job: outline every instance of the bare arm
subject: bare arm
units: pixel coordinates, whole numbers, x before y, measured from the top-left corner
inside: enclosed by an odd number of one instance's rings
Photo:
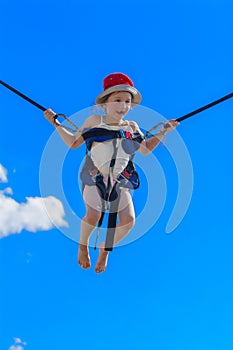
[[[54,117],[56,114],[53,110],[49,109],[44,112],[44,114],[45,118],[55,127],[62,139],[68,146],[69,148],[74,149],[78,148],[80,146],[84,143],[84,139],[81,135],[82,130],[86,128],[91,128],[95,126],[95,125],[99,123],[99,116],[97,115],[92,115],[86,119],[86,120],[83,125],[76,134],[73,134],[61,126],[61,125],[58,120],[55,120]]]
[[[45,118],[55,127],[62,139],[68,146],[70,149],[76,148],[82,144],[84,140],[83,139],[80,134],[81,133],[73,134],[64,128],[59,125],[61,125],[58,120],[55,120],[54,117],[56,114],[53,110],[49,109],[44,112],[44,114]]]

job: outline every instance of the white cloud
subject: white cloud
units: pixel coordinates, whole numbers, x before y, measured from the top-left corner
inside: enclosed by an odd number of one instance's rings
[[[2,164],[0,164],[0,182],[6,183],[7,181],[8,183],[7,174],[7,169],[4,168]]]
[[[52,196],[41,198],[43,197],[26,197],[26,203],[19,203],[12,198],[8,196],[6,196],[4,191],[0,191],[0,239],[14,233],[19,233],[23,230],[26,230],[32,232],[49,230],[55,227],[69,226],[68,224],[64,219],[65,214],[63,206],[61,202],[56,198]],[[12,191],[6,191],[8,193]]]
[[[11,187],[7,187],[0,191],[0,239],[11,234],[20,233],[24,230],[32,232],[49,230],[55,227],[68,227],[68,223],[64,219],[65,214],[63,206],[59,200],[53,196],[43,197],[26,197],[26,202],[19,203],[10,196],[13,195],[13,191]],[[7,175],[7,170],[0,162],[0,182],[4,183],[8,182]]]
[[[13,345],[11,346],[10,346],[9,350],[25,350],[23,349],[25,348],[20,345]]]
[[[20,339],[21,338],[16,337],[14,339],[15,344],[20,344],[25,345],[28,344]]]
[[[4,189],[5,190],[0,191],[0,193],[11,195],[13,194],[13,192],[12,188],[8,187]]]
[[[8,350],[24,350],[24,347],[22,346],[27,345],[27,343],[23,341],[19,338],[14,338],[14,345],[11,345]]]

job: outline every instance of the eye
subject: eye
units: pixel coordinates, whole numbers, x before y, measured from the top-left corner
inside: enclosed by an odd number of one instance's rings
[[[120,98],[118,98],[113,101],[119,103],[123,103],[130,104],[131,102],[131,100],[122,101]]]

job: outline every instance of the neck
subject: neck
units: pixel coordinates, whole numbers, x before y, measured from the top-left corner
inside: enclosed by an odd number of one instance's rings
[[[110,117],[107,115],[106,116],[105,114],[104,119],[105,124],[109,125],[118,126],[124,124],[124,121],[122,119],[114,121],[114,118]]]

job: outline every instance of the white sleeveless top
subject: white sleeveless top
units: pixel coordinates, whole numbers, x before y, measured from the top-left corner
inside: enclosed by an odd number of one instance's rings
[[[112,140],[108,141],[102,142],[93,142],[93,144],[90,153],[91,158],[94,164],[105,177],[109,175],[110,163],[113,155],[114,149]],[[115,164],[113,170],[113,178],[117,178],[118,175],[124,170],[128,163],[130,155],[125,152],[122,147],[122,139],[116,139],[117,154]],[[101,115],[101,123],[96,127],[99,127],[110,130],[119,130],[119,129],[133,133],[133,129],[129,124],[127,125],[114,126],[110,126],[104,123]]]

